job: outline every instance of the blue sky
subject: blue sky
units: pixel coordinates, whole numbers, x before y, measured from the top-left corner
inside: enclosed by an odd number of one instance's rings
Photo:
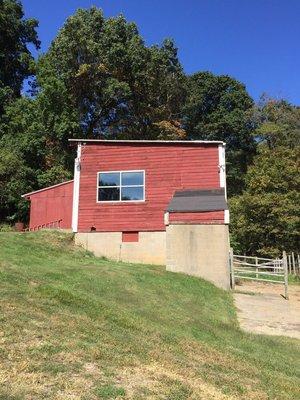
[[[40,21],[39,34],[42,44],[41,52],[45,52],[67,17],[80,7],[85,8],[95,5],[103,9],[106,17],[115,16],[121,13],[130,21],[136,22],[147,45],[161,43],[165,37],[173,37],[179,49],[179,58],[187,74],[199,71],[208,70],[216,74],[228,74],[243,82],[252,97],[257,100],[263,91],[276,98],[285,98],[295,104],[300,105],[300,0],[92,0],[22,0],[26,17],[35,17]]]

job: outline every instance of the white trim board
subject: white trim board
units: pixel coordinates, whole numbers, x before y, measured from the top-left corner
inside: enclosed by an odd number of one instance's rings
[[[225,146],[221,144],[218,147],[219,168],[219,170],[220,187],[223,188],[224,188],[225,194],[225,199],[227,199],[227,194],[226,175],[226,169],[225,150]]]
[[[208,141],[210,140],[172,140],[121,140],[99,139],[86,139],[82,138],[84,139],[68,139],[69,142],[80,142],[84,144],[85,143],[91,143],[93,142],[118,144],[122,143],[127,144],[125,143],[129,143],[141,144],[146,143],[152,144],[150,143],[157,144],[191,144],[189,145],[198,144],[218,144],[225,145],[225,142],[221,141],[214,140]]]
[[[80,180],[81,158],[81,143],[79,143],[77,149],[77,158],[75,159],[74,166],[74,175],[73,196],[72,217],[72,228],[73,232],[77,232],[78,230],[78,226],[79,206],[79,202],[80,184]]]
[[[224,224],[229,224],[230,220],[230,215],[229,210],[224,210]]]

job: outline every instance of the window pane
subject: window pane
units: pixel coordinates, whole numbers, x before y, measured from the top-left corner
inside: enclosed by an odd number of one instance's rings
[[[120,173],[118,172],[116,173],[100,173],[99,176],[99,186],[119,186],[120,184]]]
[[[143,187],[122,187],[122,199],[123,201],[128,200],[126,201],[131,200],[133,201],[138,200],[143,200],[143,191],[144,191]]]
[[[119,201],[120,199],[120,189],[118,188],[101,188],[99,189],[98,190],[98,201]]]
[[[122,172],[122,185],[142,185],[144,184],[143,180],[143,176],[144,176],[143,172]]]

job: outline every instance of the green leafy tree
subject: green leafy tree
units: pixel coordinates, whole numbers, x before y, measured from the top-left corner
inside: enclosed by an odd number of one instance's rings
[[[244,177],[247,167],[252,160],[256,146],[253,134],[254,128],[252,116],[253,101],[247,92],[244,85],[229,76],[216,76],[209,72],[199,72],[189,77],[187,85],[188,89],[187,100],[183,112],[183,125],[186,130],[188,137],[192,139],[215,140],[221,140],[227,143],[227,166],[229,194],[241,193],[244,183]]]
[[[68,19],[45,55],[40,58],[37,64],[37,90],[33,98],[20,97],[6,105],[0,128],[0,145],[17,160],[16,166],[20,182],[11,193],[9,204],[4,202],[0,206],[0,218],[14,220],[19,217],[20,195],[25,192],[60,182],[71,177],[73,172],[74,151],[67,142],[70,137],[100,137],[141,139],[162,138],[177,139],[183,137],[185,133],[180,126],[180,107],[185,94],[184,87],[185,78],[177,56],[177,51],[172,41],[166,39],[162,46],[146,47],[135,25],[126,21],[123,17],[105,19],[101,10],[94,7],[88,10],[79,10]],[[14,180],[9,167],[4,158],[0,161],[3,179],[2,191],[3,196]]]
[[[25,200],[22,199],[20,195],[29,191],[33,187],[35,178],[35,173],[34,169],[25,164],[24,160],[23,160],[19,151],[7,147],[5,148],[1,146],[0,151],[0,220],[3,221],[13,222],[19,220],[26,220],[28,216],[28,206]]]
[[[231,226],[233,242],[237,250],[251,254],[256,254],[271,256],[278,256],[283,250],[292,251],[299,251],[300,236],[300,213],[299,209],[300,199],[299,193],[300,185],[299,165],[300,145],[300,112],[299,107],[294,106],[283,100],[276,100],[263,96],[253,112],[253,125],[257,127],[254,133],[256,140],[259,144],[258,149],[258,154],[254,159],[254,164],[249,169],[246,176],[246,186],[242,195],[231,199],[232,222]]]
[[[123,16],[105,19],[101,10],[94,7],[87,10],[80,9],[68,19],[45,55],[39,60],[38,71],[38,81],[41,92],[45,97],[50,94],[54,99],[62,93],[66,101],[64,107],[68,108],[67,116],[71,108],[78,119],[78,126],[70,127],[67,121],[62,121],[63,128],[57,124],[56,129],[69,137],[80,135],[86,137],[99,137],[148,139],[166,135],[178,138],[184,136],[184,131],[177,125],[184,93],[184,75],[177,57],[177,50],[171,40],[165,40],[162,46],[146,47],[134,23],[128,23]],[[51,112],[54,107],[50,106],[47,111]]]
[[[58,142],[50,143],[51,138],[46,134],[45,130],[43,110],[43,102],[39,99],[33,99],[22,97],[12,102],[6,107],[0,128],[2,135],[0,141],[0,220],[5,220],[13,222],[19,219],[25,220],[27,215],[28,205],[26,201],[21,199],[21,195],[36,189],[60,182],[71,177],[71,166],[68,170],[67,165],[70,157],[68,152],[62,151],[63,145],[58,145]]]
[[[0,0],[0,117],[3,112],[3,108],[6,103],[15,98],[20,96],[24,79],[33,74],[35,69],[35,62],[27,45],[32,44],[37,48],[41,45],[38,39],[36,29],[39,23],[34,19],[24,19],[24,12],[20,1],[14,0]]]
[[[255,254],[267,256],[279,256],[283,250],[290,251],[300,251],[300,182],[299,165],[300,147],[290,148],[281,146],[269,149],[267,145],[262,145],[253,165],[249,169],[246,176],[246,189],[242,195],[234,197],[230,202],[230,206],[232,219],[231,228],[233,239],[237,250],[251,255]]]
[[[255,125],[258,126],[255,133],[257,141],[264,143],[271,149],[281,145],[293,148],[300,145],[300,108],[291,104],[284,100],[275,100],[264,95],[256,107],[253,114]]]

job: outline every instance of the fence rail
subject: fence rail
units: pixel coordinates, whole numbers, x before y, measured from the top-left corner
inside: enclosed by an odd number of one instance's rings
[[[231,280],[231,286],[234,290],[237,279],[258,281],[267,282],[284,285],[285,293],[285,298],[288,299],[288,258],[285,251],[283,253],[283,257],[274,259],[260,257],[250,256],[235,255],[230,248],[229,261]]]
[[[37,231],[41,229],[60,229],[61,227],[61,225],[62,219],[58,219],[60,220],[57,220],[42,224],[34,226],[34,227],[24,229],[24,232],[28,232]]]

